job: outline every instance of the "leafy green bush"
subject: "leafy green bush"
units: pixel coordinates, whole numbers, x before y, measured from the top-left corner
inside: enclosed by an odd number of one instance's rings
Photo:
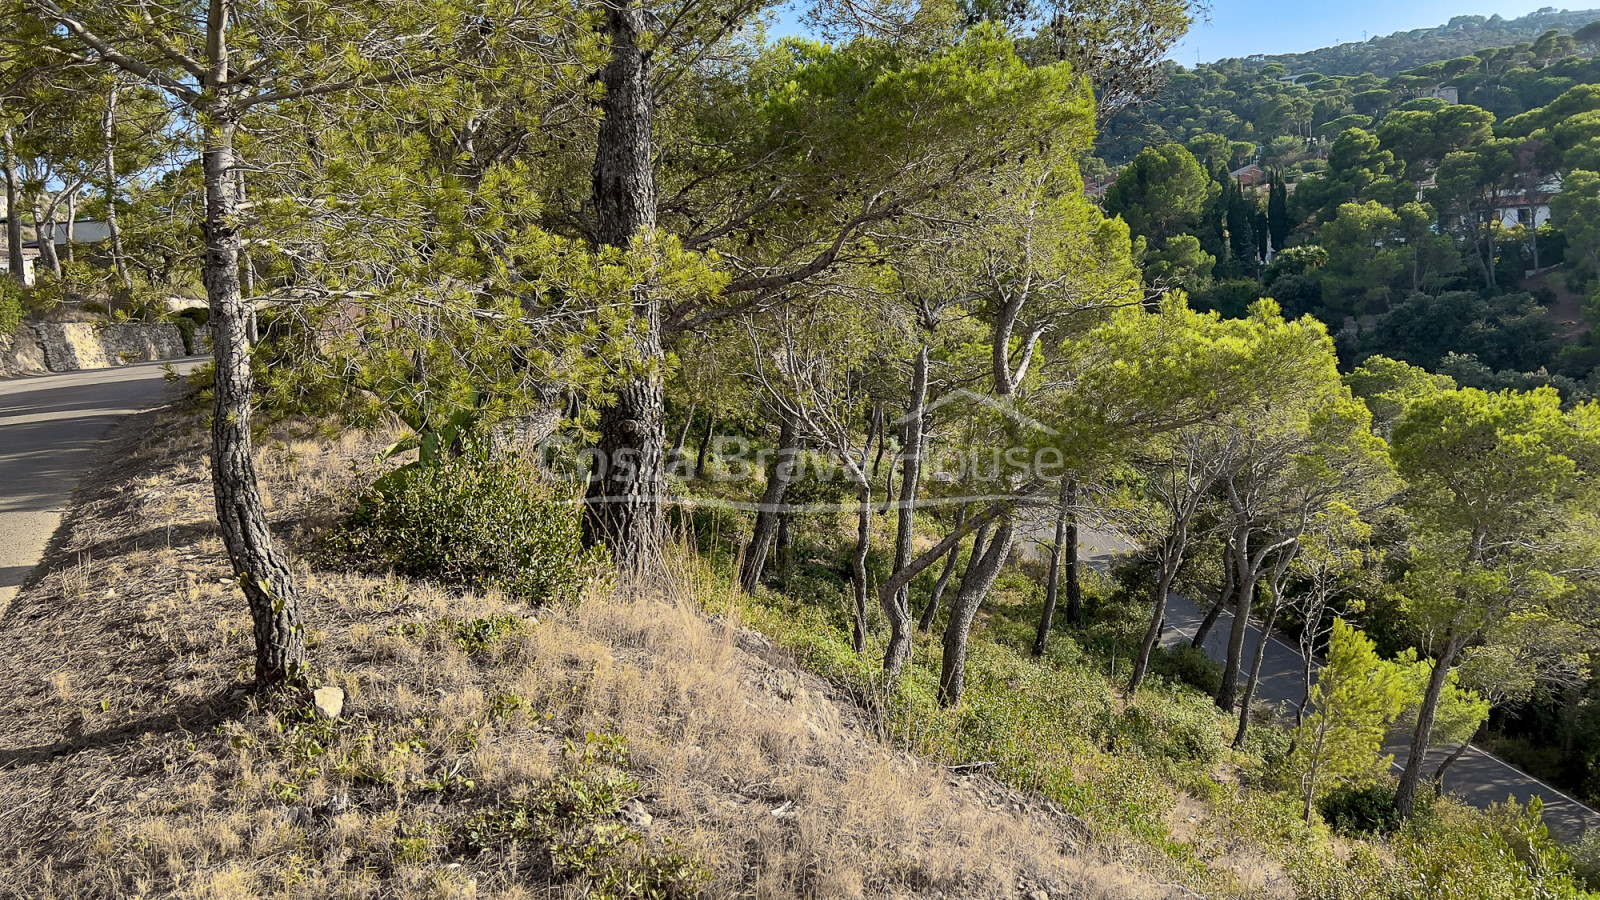
[[[497,455],[476,447],[430,466],[414,466],[389,474],[368,488],[342,529],[329,537],[329,547],[371,567],[390,569],[400,574],[474,588],[495,588],[533,603],[576,600],[581,589],[604,565],[603,550],[581,547],[580,507],[534,474],[532,465],[513,455]]]
[[[1376,784],[1362,787],[1344,786],[1333,790],[1319,802],[1318,808],[1325,821],[1336,830],[1349,834],[1393,833],[1401,822],[1396,806],[1394,790],[1387,785]]]
[[[0,283],[0,336],[12,334],[19,326],[23,317],[22,288],[10,279],[2,279]]]
[[[1214,695],[1220,687],[1222,676],[1222,666],[1209,658],[1204,651],[1186,644],[1177,647],[1159,650],[1152,655],[1152,672],[1196,688],[1207,694]]]

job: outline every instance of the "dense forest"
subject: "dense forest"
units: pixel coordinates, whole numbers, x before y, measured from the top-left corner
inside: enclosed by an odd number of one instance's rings
[[[766,40],[763,3],[557,2],[1,0],[0,100],[11,275],[0,293],[0,321],[181,322],[212,354],[195,379],[217,518],[210,540],[246,624],[207,653],[250,647],[247,708],[195,738],[231,763],[215,777],[242,822],[272,818],[273,842],[235,836],[154,853],[107,820],[38,851],[86,896],[132,864],[173,892],[194,866],[244,859],[240,891],[295,893],[269,861],[292,853],[354,897],[467,867],[508,898],[534,873],[571,893],[676,897],[743,892],[742,874],[640,832],[615,724],[628,690],[574,715],[614,658],[515,649],[548,609],[652,597],[753,626],[848,698],[885,745],[1049,799],[1107,857],[1136,861],[1185,896],[1260,897],[1239,855],[1264,860],[1287,890],[1313,897],[1583,897],[1600,884],[1600,831],[1552,836],[1536,802],[1473,806],[1431,788],[1485,728],[1521,763],[1600,796],[1589,662],[1600,595],[1600,355],[1587,318],[1600,314],[1600,26],[1555,31],[1392,75],[1292,74],[1287,64],[1229,62],[1190,71],[1162,61],[1191,22],[1183,0],[816,6],[811,39]],[[330,652],[327,586],[360,576],[378,583],[361,602],[394,614],[424,590],[493,601],[519,615],[358,626],[372,666],[456,651],[454,670],[492,671],[495,663],[587,667],[558,693],[455,695],[317,669]],[[401,434],[297,527],[283,528],[260,471],[294,469],[271,427],[335,442],[361,432]],[[461,774],[478,749],[564,739],[568,769],[491,789]],[[1252,619],[1296,639],[1298,703],[1278,714],[1259,701],[1266,641],[1246,649]],[[1223,660],[1171,641],[1166,616],[1175,591],[1219,613],[1234,610]],[[304,796],[341,797],[382,836],[352,849],[333,827],[281,811]],[[300,705],[320,678],[370,692],[364,716],[329,722]],[[667,702],[655,761],[693,756],[691,700]],[[1122,534],[1133,550],[1103,575],[1078,558],[1080,529]],[[103,221],[107,240],[56,244],[57,222]],[[872,890],[887,895],[927,877],[898,858]],[[822,895],[814,861],[779,895]],[[791,835],[782,805],[757,813],[764,834]],[[25,277],[24,230],[37,237],[37,278]]]
[[[1490,390],[1554,387],[1569,407],[1600,392],[1600,351],[1592,332],[1600,313],[1600,69],[1600,23],[1582,13],[1531,40],[1507,46],[1472,45],[1475,36],[1554,20],[1540,15],[1471,33],[1455,26],[1295,57],[1227,61],[1190,70],[1168,64],[1169,83],[1150,103],[1121,114],[1098,152],[1107,160],[1124,162],[1114,178],[1102,169],[1102,205],[1128,223],[1142,249],[1147,284],[1185,288],[1197,306],[1241,317],[1257,296],[1273,296],[1290,315],[1311,314],[1327,324],[1347,370],[1375,358],[1405,361],[1454,384]],[[1600,684],[1563,683],[1494,713],[1492,742],[1509,757],[1591,800],[1600,799],[1600,725],[1591,700]],[[1410,68],[1385,79],[1378,64],[1357,75],[1345,62],[1402,42],[1417,49]],[[1417,635],[1368,626],[1390,652],[1410,646]],[[1360,600],[1382,622],[1383,598]],[[1450,59],[1426,59],[1440,50],[1466,51]]]
[[[1388,77],[1417,66],[1473,54],[1484,48],[1506,46],[1532,41],[1548,31],[1574,32],[1600,17],[1600,10],[1560,10],[1546,8],[1523,17],[1509,20],[1499,16],[1456,16],[1443,25],[1374,37],[1362,42],[1349,41],[1304,53],[1251,56],[1251,63],[1282,64],[1293,74],[1312,73],[1353,76],[1368,74]]]

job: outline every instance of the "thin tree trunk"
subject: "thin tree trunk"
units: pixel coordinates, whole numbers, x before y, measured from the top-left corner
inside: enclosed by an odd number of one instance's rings
[[[1009,514],[996,530],[994,537],[981,559],[969,563],[969,569],[950,615],[944,635],[942,665],[938,701],[943,708],[959,705],[964,689],[964,676],[970,630],[978,610],[995,581],[1010,549],[1014,532],[1014,524]]]
[[[102,118],[102,133],[104,156],[104,185],[105,217],[113,266],[119,281],[125,290],[131,290],[131,278],[129,274],[117,209],[117,178],[115,143],[115,120],[119,88],[117,81],[113,78],[108,94],[107,105]]]
[[[706,477],[710,446],[715,433],[716,421],[714,413],[708,411],[705,431],[698,446],[696,458],[695,477],[702,479]]]
[[[1050,550],[1044,603],[1037,629],[1033,650],[1034,656],[1043,656],[1047,649],[1057,605],[1062,561],[1067,541],[1069,511],[1076,489],[1076,483],[1074,479],[1064,477],[1058,502],[1054,533],[1054,540]]]
[[[897,573],[911,561],[915,532],[915,509],[921,474],[921,457],[924,447],[923,421],[929,377],[930,347],[923,344],[913,366],[911,385],[910,408],[906,416],[901,477],[901,493],[898,511],[894,568]],[[897,678],[910,655],[912,646],[912,626],[909,604],[909,584],[880,600],[890,624],[890,639],[885,653],[884,667],[886,676],[891,682]]]
[[[858,489],[857,531],[856,544],[851,558],[855,622],[853,637],[853,649],[859,655],[865,652],[867,635],[868,593],[866,559],[870,546],[871,508],[871,482],[869,478],[863,477]]]
[[[1130,694],[1136,693],[1147,673],[1150,658],[1159,640],[1164,622],[1169,593],[1181,562],[1182,550],[1180,546],[1174,555],[1164,559],[1153,598],[1151,619],[1134,665],[1128,688]]]
[[[1232,746],[1236,749],[1242,748],[1248,731],[1250,711],[1250,705],[1257,687],[1276,616],[1282,605],[1276,591],[1264,621],[1250,670],[1240,702],[1239,724]]]
[[[1271,639],[1276,616],[1283,607],[1283,600],[1289,568],[1296,555],[1296,548],[1292,545],[1282,550],[1271,577],[1272,600],[1259,637],[1255,655],[1246,684],[1241,704],[1240,722],[1233,745],[1236,749],[1242,747],[1248,730],[1250,706],[1258,684],[1268,645]]]
[[[1431,673],[1409,749],[1409,755],[1397,786],[1395,798],[1396,808],[1402,818],[1409,818],[1413,811],[1425,757],[1442,692],[1461,642],[1453,630],[1446,633],[1444,648]]]
[[[1436,790],[1442,792],[1444,777],[1447,771],[1463,754],[1477,736],[1483,730],[1484,726],[1480,725],[1478,731],[1464,741],[1445,759],[1440,763],[1433,776],[1435,782]]]
[[[13,130],[7,129],[0,136],[4,152],[0,165],[3,169],[7,207],[7,229],[8,263],[11,276],[17,282],[27,286],[32,283],[23,250],[24,241],[20,202],[20,179],[16,165]]]
[[[1081,577],[1083,565],[1080,555],[1080,534],[1078,513],[1075,507],[1078,501],[1078,485],[1074,482],[1072,500],[1066,516],[1066,529],[1064,537],[1064,579],[1067,601],[1067,620],[1070,627],[1081,628],[1085,625],[1085,612],[1083,604]]]
[[[67,193],[65,201],[66,212],[65,235],[65,260],[70,263],[75,262],[75,252],[74,245],[76,241],[77,189],[73,189]]]
[[[55,243],[55,225],[53,213],[47,213],[45,205],[41,201],[39,196],[35,195],[33,202],[35,239],[39,252],[39,259],[54,276],[59,278],[62,273],[60,262]]]
[[[750,541],[747,545],[741,566],[740,584],[745,593],[753,592],[760,583],[764,567],[777,531],[785,493],[794,476],[795,463],[799,448],[799,429],[792,414],[784,413],[781,418],[777,457],[768,478],[759,506]]]
[[[614,391],[616,400],[600,410],[598,449],[604,470],[591,479],[585,505],[584,544],[607,546],[620,570],[637,574],[657,564],[664,527],[664,431],[660,303],[653,285],[639,284],[634,289],[634,312],[641,324],[635,350],[635,369]],[[644,10],[638,0],[607,0],[601,30],[612,55],[600,72],[602,114],[593,169],[593,199],[596,243],[623,248],[656,225],[657,198],[653,169],[653,103],[650,53],[642,44],[648,32]]]
[[[1203,649],[1204,643],[1226,605],[1233,597],[1236,587],[1234,563],[1232,557],[1232,540],[1224,543],[1222,558],[1224,573],[1224,582],[1215,601],[1198,627],[1190,645],[1198,649]]]
[[[239,235],[237,231],[236,198],[232,185],[234,124],[212,110],[206,110],[204,136],[203,167],[206,201],[204,282],[207,290],[215,365],[214,408],[212,419],[212,472],[217,511],[223,541],[251,611],[256,642],[255,679],[259,688],[300,680],[306,657],[298,587],[288,561],[274,543],[253,464],[251,426],[253,376],[246,333],[245,311],[238,277]],[[213,78],[220,83],[228,76],[219,12],[213,7]]]
[[[681,474],[680,469],[685,458],[684,454],[687,438],[692,425],[697,405],[692,402],[685,415],[683,423],[675,438],[668,456],[668,471],[677,474]]]
[[[1236,585],[1237,599],[1221,683],[1215,698],[1216,705],[1225,712],[1234,712],[1238,688],[1238,680],[1242,665],[1244,641],[1248,631],[1250,614],[1256,588],[1257,572],[1248,553],[1248,531],[1235,536],[1234,547],[1235,563],[1238,569]]]
[[[959,541],[948,550],[945,559],[945,564],[922,610],[917,627],[921,633],[929,633],[942,599],[955,570],[960,554],[961,546]],[[956,528],[959,530],[965,519],[968,510],[963,505],[957,512]]]

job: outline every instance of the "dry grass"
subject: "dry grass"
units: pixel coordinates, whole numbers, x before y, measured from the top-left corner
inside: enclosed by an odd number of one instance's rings
[[[0,723],[0,897],[572,897],[597,895],[606,878],[675,862],[697,876],[678,881],[706,897],[1164,897],[1173,893],[1079,845],[1072,822],[983,779],[963,778],[872,741],[851,708],[731,619],[707,621],[686,570],[631,596],[593,596],[577,607],[533,611],[495,596],[458,595],[396,578],[303,571],[317,681],[346,690],[345,711],[337,723],[318,718],[303,696],[260,699],[241,689],[248,670],[249,624],[210,522],[210,494],[196,421],[166,413],[132,421],[81,498],[51,574],[18,600],[0,635]],[[302,552],[359,476],[356,464],[390,436],[274,440],[259,459],[281,535]],[[615,794],[597,813],[510,841],[504,821],[572,787]],[[562,848],[594,849],[606,834],[625,836],[584,864],[559,859]]]

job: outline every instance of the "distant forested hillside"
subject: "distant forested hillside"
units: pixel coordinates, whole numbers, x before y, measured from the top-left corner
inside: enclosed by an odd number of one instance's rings
[[[1261,164],[1284,170],[1303,161],[1313,168],[1337,135],[1350,127],[1369,128],[1396,109],[1443,95],[1486,110],[1502,121],[1544,106],[1578,85],[1600,83],[1600,10],[1558,14],[1576,27],[1549,29],[1526,40],[1505,44],[1480,43],[1460,45],[1458,54],[1428,58],[1399,74],[1304,72],[1280,58],[1231,59],[1190,68],[1168,62],[1165,86],[1152,101],[1118,115],[1105,127],[1098,156],[1113,167],[1126,163],[1144,148],[1170,142],[1187,143],[1207,133],[1257,146]],[[1317,53],[1330,53],[1363,45],[1347,45]],[[1455,45],[1434,43],[1440,54]]]
[[[1570,33],[1600,18],[1600,9],[1573,11],[1546,8],[1521,18],[1508,20],[1498,16],[1457,16],[1444,25],[1376,37],[1364,42],[1348,42],[1303,53],[1252,57],[1252,62],[1283,65],[1293,74],[1316,72],[1326,75],[1351,75],[1371,74],[1384,77],[1434,61],[1468,55],[1483,47],[1508,45],[1534,40],[1547,31],[1554,30]]]

